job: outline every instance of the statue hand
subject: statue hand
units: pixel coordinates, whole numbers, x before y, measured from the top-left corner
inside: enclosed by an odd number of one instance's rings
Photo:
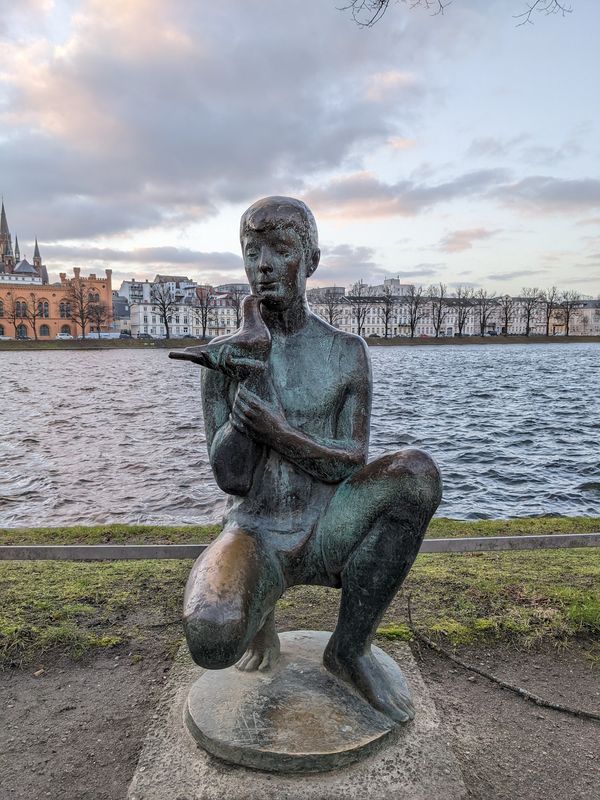
[[[274,396],[268,401],[259,397],[243,384],[239,386],[230,417],[232,425],[240,432],[249,435],[254,439],[262,443],[269,445],[280,437],[289,427],[278,399]]]
[[[231,379],[239,383],[251,377],[256,378],[263,374],[266,369],[266,362],[260,359],[241,357],[237,357],[231,353],[225,353],[223,357],[219,359],[218,370],[222,372]]]

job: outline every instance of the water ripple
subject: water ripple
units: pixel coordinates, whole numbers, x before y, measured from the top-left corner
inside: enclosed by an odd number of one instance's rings
[[[177,524],[203,523],[220,519],[225,499],[215,484],[208,461],[200,405],[199,371],[168,359],[165,351],[105,351],[0,352],[0,366],[3,377],[0,427],[0,527],[39,526],[117,522]],[[600,515],[600,356],[596,344],[558,345],[373,348],[374,400],[370,457],[408,446],[425,448],[440,464],[444,478],[444,496],[439,515],[469,519],[541,515]]]

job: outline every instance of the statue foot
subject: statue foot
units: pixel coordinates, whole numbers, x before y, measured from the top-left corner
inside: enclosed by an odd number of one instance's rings
[[[358,652],[350,652],[340,653],[332,637],[325,650],[323,661],[325,667],[336,676],[349,683],[375,708],[397,722],[404,723],[414,718],[414,707],[409,695],[400,687],[384,669],[370,650],[366,653]]]
[[[235,666],[239,671],[267,671],[277,663],[280,653],[280,642],[275,627],[273,616],[272,614],[264,624],[260,631],[255,636],[250,646],[240,660]]]

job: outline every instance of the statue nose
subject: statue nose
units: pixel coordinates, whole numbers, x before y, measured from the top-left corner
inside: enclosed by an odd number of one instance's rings
[[[268,258],[267,254],[263,251],[260,257],[258,267],[260,273],[264,274],[268,273],[272,271],[272,267]]]

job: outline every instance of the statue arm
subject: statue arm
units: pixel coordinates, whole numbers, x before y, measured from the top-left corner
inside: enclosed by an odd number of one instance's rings
[[[325,483],[340,483],[367,461],[371,403],[371,380],[369,358],[361,343],[357,358],[352,359],[353,363],[344,387],[340,409],[323,409],[322,414],[337,414],[337,424],[334,438],[313,437],[291,426],[286,420],[281,407],[268,401],[264,395],[262,399],[242,385],[239,389],[233,416],[233,421],[238,430],[247,431],[255,439],[274,449],[305,472]]]
[[[255,472],[263,453],[263,446],[232,426],[230,419],[229,391],[232,381],[221,373],[213,370],[202,369],[202,400],[209,459],[218,486],[226,493],[242,496],[246,495],[251,488]]]

